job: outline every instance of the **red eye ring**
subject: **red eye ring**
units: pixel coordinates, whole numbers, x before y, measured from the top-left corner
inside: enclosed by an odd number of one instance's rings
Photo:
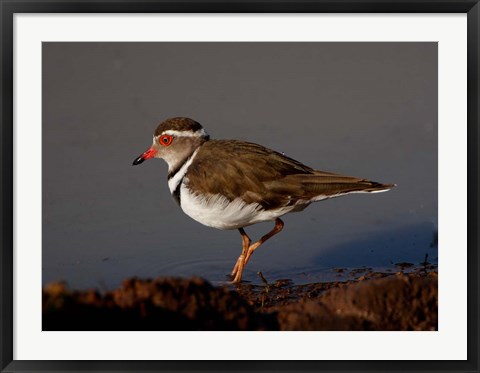
[[[164,146],[169,146],[171,143],[173,139],[173,136],[167,135],[161,135],[159,139],[159,143]]]

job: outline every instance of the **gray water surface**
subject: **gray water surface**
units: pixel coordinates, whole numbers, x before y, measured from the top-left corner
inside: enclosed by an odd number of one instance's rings
[[[356,194],[315,203],[302,212],[284,216],[285,229],[255,252],[245,271],[244,280],[259,282],[256,272],[261,271],[268,280],[290,278],[299,283],[335,275],[333,268],[388,267],[398,262],[420,263],[428,253],[430,261],[437,261],[437,66],[437,43],[43,43],[43,238],[42,253],[43,283],[64,279],[73,288],[97,287],[110,289],[119,285],[125,277],[186,276],[198,275],[216,283],[223,283],[241,251],[241,239],[238,231],[221,231],[203,226],[185,215],[170,196],[167,185],[165,162],[155,159],[132,168],[132,160],[150,146],[154,128],[165,118],[185,115],[201,122],[212,137],[247,140],[265,145],[315,168],[398,185],[390,192],[368,195]],[[262,223],[245,229],[254,240],[273,228],[273,223]]]

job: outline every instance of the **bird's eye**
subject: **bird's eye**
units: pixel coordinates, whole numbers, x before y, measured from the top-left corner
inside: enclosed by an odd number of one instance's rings
[[[173,139],[173,136],[167,135],[161,135],[159,139],[160,144],[164,146],[169,146],[171,143]]]

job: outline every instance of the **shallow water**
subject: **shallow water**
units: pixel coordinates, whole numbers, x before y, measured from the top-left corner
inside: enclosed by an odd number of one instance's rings
[[[152,133],[159,121],[172,116],[188,116],[200,121],[213,138],[235,138],[261,143],[315,168],[399,185],[389,192],[371,195],[350,195],[313,204],[303,212],[285,215],[285,229],[255,252],[245,271],[245,281],[260,282],[256,272],[261,271],[268,280],[288,278],[300,283],[336,275],[332,268],[394,268],[393,263],[404,262],[420,263],[428,253],[430,262],[437,263],[437,47],[434,43],[43,43],[43,283],[65,279],[72,288],[98,287],[111,289],[127,277],[184,276],[200,275],[217,284],[225,281],[242,249],[238,231],[221,231],[203,226],[182,213],[169,194],[166,179],[166,165],[160,160],[151,160],[137,167],[131,167],[132,160],[150,146]],[[254,240],[272,228],[272,222],[245,228]]]

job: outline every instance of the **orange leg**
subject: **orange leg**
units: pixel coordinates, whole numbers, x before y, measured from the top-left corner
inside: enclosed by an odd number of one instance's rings
[[[232,272],[233,283],[237,283],[241,282],[243,270],[254,251],[266,241],[278,233],[283,229],[284,225],[283,221],[278,218],[275,221],[275,225],[273,229],[259,240],[254,243],[255,244],[250,245],[251,240],[242,228],[239,229],[242,239],[243,244],[242,253],[238,259],[236,264]]]
[[[239,270],[240,270],[241,273],[245,264],[245,260],[251,241],[251,240],[244,230],[245,229],[241,228],[238,229],[242,237],[242,252],[237,261],[232,271],[231,276],[232,278],[236,278],[235,277]]]

